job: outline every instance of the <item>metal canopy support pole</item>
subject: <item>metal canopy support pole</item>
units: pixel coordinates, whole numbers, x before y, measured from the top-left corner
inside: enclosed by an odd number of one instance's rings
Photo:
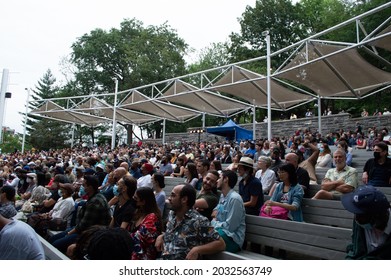
[[[322,97],[318,96],[318,131],[321,135],[322,133],[322,128],[321,113],[322,115],[321,108],[321,98]]]
[[[162,142],[163,147],[164,145],[166,141],[165,142],[166,127],[166,119],[163,119],[163,127]]]
[[[267,62],[267,92],[268,120],[268,139],[270,142],[272,137],[271,128],[271,83],[270,79],[271,71],[271,60],[270,41],[270,36],[269,31],[265,31],[261,33],[263,34],[261,35],[266,36],[267,56],[266,54]]]
[[[257,139],[256,138],[256,108],[254,104],[252,109],[253,113],[253,140]]]
[[[117,102],[118,84],[118,80],[117,78],[113,78],[113,79],[115,83],[115,92],[114,96],[113,113],[113,117],[112,130],[113,128],[112,134],[111,149],[113,149],[115,148],[115,144],[116,128],[116,114]]]
[[[9,69],[3,69],[2,77],[2,81],[0,91],[0,143],[2,143],[3,137],[3,122],[5,106],[5,95],[7,90],[8,84]]]
[[[27,126],[28,112],[29,101],[30,95],[30,90],[29,88],[25,88],[25,89],[27,92],[27,96],[25,108],[25,113],[24,126],[23,137],[22,144],[22,148],[21,152],[24,153],[25,147],[25,142]]]
[[[71,147],[75,146],[74,145],[74,141],[75,131],[75,123],[72,124],[72,128],[71,137],[72,137],[71,142]]]

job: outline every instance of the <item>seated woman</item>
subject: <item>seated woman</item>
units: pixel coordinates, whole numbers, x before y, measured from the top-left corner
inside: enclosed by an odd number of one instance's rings
[[[136,202],[136,207],[137,207],[130,232],[134,243],[134,250],[132,254],[132,259],[137,260],[154,260],[159,256],[155,246],[155,241],[162,231],[162,221],[160,211],[156,203],[155,196],[152,189],[147,187],[142,187],[137,189],[133,197]]]
[[[113,191],[118,200],[116,204],[114,209],[113,216],[110,223],[110,227],[115,227],[113,228],[119,227],[124,229],[128,229],[130,227],[135,210],[136,206],[135,207],[135,202],[133,199],[134,194],[137,188],[137,181],[134,177],[129,175],[126,175],[118,181],[117,185],[114,186]]]
[[[178,158],[176,162],[176,166],[173,173],[170,175],[173,177],[184,177],[185,175],[185,169],[184,158]]]
[[[274,184],[276,180],[276,175],[274,171],[270,169],[272,162],[271,158],[266,156],[260,156],[258,159],[258,168],[259,168],[255,175],[255,177],[259,179],[261,181],[264,194],[268,194],[270,189],[271,189]]]
[[[357,137],[356,144],[355,148],[358,149],[366,149],[367,147],[367,142],[365,138],[359,133],[357,133]]]
[[[222,169],[222,165],[220,161],[221,160],[213,160],[210,164],[210,169],[208,170],[215,170],[220,173],[221,173]]]
[[[301,204],[304,194],[302,187],[298,184],[296,172],[295,168],[292,164],[284,164],[279,167],[278,174],[281,182],[277,184],[276,188],[272,196],[269,200],[264,203],[266,205],[265,212],[271,211],[272,210],[271,206],[279,206],[288,210],[288,218],[293,221],[302,222],[303,220],[303,216],[301,208]]]
[[[231,170],[235,172],[237,172],[237,167],[240,160],[242,156],[242,155],[239,151],[233,158],[233,160],[231,164],[225,169],[227,170]]]
[[[331,151],[327,143],[321,143],[320,146],[320,152],[318,157],[317,162],[315,166],[316,168],[320,168],[324,167],[331,168],[332,164],[332,158]]]
[[[59,183],[58,189],[59,188],[58,192],[60,197],[53,207],[53,209],[46,213],[36,213],[29,217],[28,222],[34,229],[36,232],[42,236],[46,236],[46,232],[49,227],[50,220],[56,219],[67,220],[67,227],[70,226],[71,216],[74,210],[74,206],[75,204],[72,195],[74,191],[73,185],[69,183]]]
[[[186,180],[185,178],[185,183],[189,183],[190,184],[194,187],[196,187],[196,185],[199,179],[197,169],[195,164],[193,163],[188,163],[186,166],[185,170],[185,174]]]

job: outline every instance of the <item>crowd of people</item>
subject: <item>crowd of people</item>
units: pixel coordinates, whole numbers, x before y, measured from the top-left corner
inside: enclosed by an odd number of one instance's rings
[[[296,131],[289,137],[279,139],[216,143],[205,142],[161,145],[142,143],[117,147],[113,150],[106,146],[72,148],[0,155],[0,259],[44,259],[44,254],[37,239],[19,251],[11,252],[10,246],[17,247],[18,239],[10,234],[19,229],[27,239],[33,235],[31,228],[72,259],[197,259],[216,254],[224,250],[235,253],[246,247],[245,232],[245,214],[303,222],[302,198],[341,200],[347,210],[355,214],[354,232],[359,240],[353,240],[348,257],[353,258],[374,257],[387,258],[384,247],[389,250],[389,235],[391,231],[391,221],[388,201],[378,206],[366,198],[360,202],[361,195],[370,193],[377,198],[385,199],[375,187],[391,187],[391,160],[388,156],[388,145],[382,141],[388,133],[387,129],[370,128],[365,135],[359,123],[355,131],[340,131],[323,136],[305,129]],[[362,168],[362,178],[358,178],[357,169],[353,167],[352,151],[363,148],[373,152],[373,157],[368,152],[368,160]],[[309,191],[311,185],[317,184],[316,168],[328,168],[327,172],[320,185],[320,189],[313,197]],[[183,183],[175,186],[169,194],[164,191],[166,177],[183,178]],[[26,223],[16,220],[19,213],[28,213]],[[365,212],[369,205],[373,205],[369,214]],[[258,246],[251,246],[252,250],[260,252]],[[50,235],[54,227],[59,233]],[[331,153],[331,146],[335,147],[335,152]],[[358,202],[353,194],[357,192]]]

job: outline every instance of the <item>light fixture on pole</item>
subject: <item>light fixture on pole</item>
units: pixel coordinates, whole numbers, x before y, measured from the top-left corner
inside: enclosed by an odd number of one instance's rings
[[[3,122],[5,107],[5,102],[7,87],[8,87],[9,71],[8,69],[3,69],[1,85],[0,90],[0,143],[2,143],[3,137]]]
[[[24,127],[23,135],[22,146],[22,153],[24,153],[25,145],[26,132],[27,126],[27,121],[28,109],[30,93],[30,89],[29,88],[25,88],[25,89],[27,92],[27,96],[25,108],[25,112]]]
[[[194,129],[189,131],[189,133],[193,134],[196,133],[198,134],[198,143],[202,142],[200,141],[201,139],[201,134],[207,131],[205,129],[197,128],[199,129]]]

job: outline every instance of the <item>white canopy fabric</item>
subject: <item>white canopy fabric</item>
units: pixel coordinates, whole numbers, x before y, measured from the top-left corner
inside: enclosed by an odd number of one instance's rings
[[[391,51],[391,36],[389,33],[389,35],[382,37],[368,44],[371,45],[382,48],[386,50]],[[382,35],[391,32],[391,25],[390,25],[377,35]]]
[[[96,125],[107,122],[111,122],[111,119],[98,116],[94,116],[86,113],[81,112],[77,112],[70,109],[66,109],[60,106],[52,101],[49,100],[34,110],[30,112],[30,114],[40,116],[46,118],[65,122],[72,123],[87,125],[91,126],[92,125]]]
[[[78,112],[84,112],[95,115],[103,117],[110,119],[113,118],[113,114],[114,110],[112,105],[110,105],[102,99],[98,99],[95,95],[94,97],[89,98],[72,109]],[[150,122],[156,121],[156,117],[152,116],[149,114],[144,114],[139,112],[126,110],[127,109],[116,108],[116,120],[121,122],[134,124],[139,125]]]
[[[342,97],[359,98],[364,96],[371,91],[387,84],[391,83],[391,73],[386,72],[375,67],[362,58],[356,49],[349,49],[345,51],[339,51],[347,48],[344,46],[332,45],[312,42],[308,46],[303,48],[290,63],[281,70],[288,70],[276,75],[276,77],[286,79],[305,86],[311,89],[318,95],[324,97]],[[336,55],[325,56],[336,52]],[[312,62],[310,62],[321,57],[322,59]]]
[[[213,90],[217,90],[221,92],[224,92],[242,99],[258,107],[267,108],[267,80],[265,76],[259,74],[238,66],[232,66],[230,70],[219,80],[213,84]],[[302,104],[314,100],[314,96],[300,93],[286,88],[274,81],[271,81],[271,108],[279,110],[284,110],[298,104]]]
[[[200,112],[192,109],[186,108],[173,104],[159,100],[150,98],[144,95],[137,90],[133,90],[129,96],[123,100],[119,106],[119,108],[127,109],[140,112],[149,114],[165,119],[176,122],[184,122],[201,114]]]
[[[176,80],[173,84],[168,90],[164,92],[163,97],[157,99],[163,100],[181,105],[192,108],[199,111],[212,115],[223,116],[229,116],[243,110],[247,109],[249,106],[249,104],[212,92],[200,89],[190,84],[180,80]]]

